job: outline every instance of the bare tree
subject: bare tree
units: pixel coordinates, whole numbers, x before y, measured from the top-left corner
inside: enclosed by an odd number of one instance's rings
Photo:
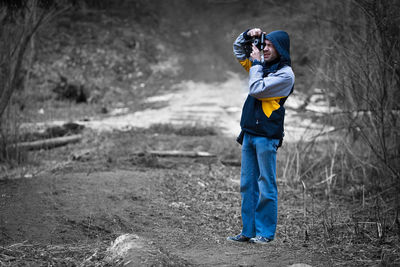
[[[40,27],[47,22],[57,14],[64,10],[53,4],[46,5],[43,1],[35,0],[27,0],[25,1],[8,1],[0,2],[0,21],[1,21],[0,36],[0,119],[2,117],[5,110],[13,93],[17,87],[28,48],[33,37]]]

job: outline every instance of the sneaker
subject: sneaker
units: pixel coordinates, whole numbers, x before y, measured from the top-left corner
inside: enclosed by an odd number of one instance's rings
[[[227,239],[228,241],[243,242],[247,242],[251,239],[250,238],[245,236],[241,234],[239,234],[239,235],[231,237],[228,237]]]
[[[261,244],[266,244],[272,241],[272,239],[264,238],[266,237],[257,236],[255,237],[250,239],[249,241],[250,243]]]

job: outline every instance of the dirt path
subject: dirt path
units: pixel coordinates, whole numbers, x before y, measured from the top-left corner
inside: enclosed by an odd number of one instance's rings
[[[298,231],[288,218],[293,218],[301,208],[299,203],[293,202],[297,198],[289,193],[280,185],[280,222],[276,240],[267,246],[260,247],[249,244],[231,244],[225,238],[240,231],[240,206],[239,181],[240,167],[220,164],[223,157],[239,156],[240,152],[233,139],[217,135],[202,135],[181,136],[178,131],[159,132],[143,129],[139,130],[106,132],[87,131],[81,143],[62,148],[39,152],[35,156],[41,158],[42,167],[29,175],[24,176],[33,178],[0,180],[1,237],[7,253],[13,252],[13,262],[30,265],[63,264],[93,266],[97,263],[128,266],[288,266],[295,263],[307,263],[317,267],[322,262],[320,257],[302,243],[302,236],[292,240],[287,231]],[[148,149],[169,150],[175,148],[186,150],[203,150],[215,153],[219,157],[206,159],[186,158],[157,158],[146,154],[138,155],[134,153]],[[81,153],[82,157],[73,159],[71,154]],[[288,199],[292,202],[288,207]],[[119,242],[125,236],[129,237]]]
[[[98,130],[106,130],[118,128],[125,129],[132,127],[140,127],[147,128],[154,124],[163,124],[168,123],[176,125],[190,125],[213,126],[219,128],[224,133],[228,135],[234,135],[240,133],[239,123],[241,107],[242,106],[246,95],[244,90],[245,86],[244,81],[237,76],[232,74],[230,79],[223,83],[216,83],[212,84],[204,83],[196,83],[192,81],[184,81],[174,87],[172,92],[151,97],[146,100],[147,103],[157,103],[166,105],[156,109],[152,108],[137,112],[132,114],[128,114],[99,121],[92,121],[85,124],[89,127]]]
[[[34,176],[32,180],[6,182],[1,192],[5,219],[2,227],[4,237],[14,241],[33,240],[37,242],[60,244],[78,243],[93,244],[93,239],[102,244],[97,250],[103,252],[105,262],[118,263],[127,266],[173,265],[184,266],[286,266],[296,263],[308,263],[317,266],[321,259],[301,243],[289,241],[285,236],[287,225],[279,225],[277,239],[269,245],[261,247],[248,244],[233,244],[226,241],[226,236],[240,232],[239,166],[222,166],[221,157],[234,157],[237,163],[241,148],[233,141],[238,132],[241,107],[246,96],[246,81],[232,74],[230,79],[223,83],[199,83],[184,81],[166,93],[151,97],[145,100],[151,107],[155,102],[159,108],[151,108],[131,114],[119,115],[99,120],[81,121],[88,129],[81,144],[73,145],[59,153],[55,150],[44,156],[48,160],[47,169]],[[174,126],[216,127],[223,134],[215,136],[181,136],[178,132],[151,132],[150,126],[155,124],[166,124]],[[217,155],[214,159],[156,158],[146,154],[146,150],[171,150],[175,149],[200,151],[208,151]],[[295,136],[286,137],[286,141],[297,141],[309,130],[319,131],[321,126],[313,124],[311,120],[300,120],[298,115],[289,110],[287,131],[297,129]],[[280,203],[281,221],[287,223],[287,217],[293,216],[293,210],[286,211],[286,201]],[[136,151],[144,151],[144,155],[138,156]],[[72,154],[83,155],[73,159]],[[85,259],[96,260],[85,255]],[[281,199],[287,197],[282,193]]]
[[[185,159],[164,159],[174,166],[165,170],[162,160],[158,161],[158,167],[146,167],[143,163],[130,168],[128,163],[134,160],[120,155],[120,165],[107,170],[101,170],[102,166],[97,162],[65,164],[63,168],[40,174],[29,180],[23,179],[1,181],[2,240],[12,244],[7,247],[7,251],[14,251],[14,257],[19,257],[24,248],[28,249],[21,258],[14,258],[13,262],[37,265],[79,263],[83,266],[95,266],[99,259],[104,264],[132,266],[286,266],[301,262],[309,263],[316,262],[315,256],[305,247],[289,242],[281,235],[271,244],[261,247],[248,244],[233,244],[225,240],[227,235],[237,232],[240,228],[239,209],[240,203],[237,183],[231,180],[237,178],[239,171],[238,167],[227,167],[215,162],[201,162]],[[86,163],[96,167],[90,172],[82,172],[78,169],[89,169]],[[80,251],[75,251],[74,247],[81,247]],[[55,257],[56,254],[68,256]],[[40,256],[32,257],[40,252]]]
[[[212,126],[228,137],[236,137],[240,132],[240,121],[241,109],[247,95],[247,80],[231,72],[226,82],[212,83],[185,81],[177,84],[166,93],[149,97],[145,101],[150,107],[140,111],[118,115],[113,115],[106,118],[85,120],[78,123],[96,131],[107,131],[118,130],[125,131],[135,128],[147,128],[156,124],[170,124],[180,126]],[[320,135],[324,138],[323,134],[333,130],[332,127],[322,125],[314,122],[309,114],[305,115],[306,109],[320,116],[325,114],[319,110],[326,108],[328,104],[324,101],[317,103],[309,103],[305,109],[299,112],[297,109],[304,104],[305,97],[296,91],[288,100],[286,104],[287,112],[285,123],[285,142],[293,143],[302,140],[315,140],[314,136]],[[37,128],[42,129],[54,125],[62,125],[67,121],[49,121],[51,122],[23,124],[21,128]],[[117,109],[114,113],[121,112]]]

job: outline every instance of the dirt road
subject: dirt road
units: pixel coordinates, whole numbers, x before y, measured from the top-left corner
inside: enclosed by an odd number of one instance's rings
[[[63,171],[59,170],[44,174],[29,180],[2,181],[1,193],[2,199],[2,240],[12,244],[6,248],[10,251],[14,251],[14,260],[8,259],[9,264],[16,263],[39,265],[50,264],[66,264],[81,263],[85,266],[98,266],[95,264],[120,264],[124,266],[284,266],[300,262],[311,263],[316,261],[313,254],[305,247],[296,247],[282,235],[282,225],[280,226],[277,240],[267,246],[258,246],[247,244],[235,244],[225,241],[226,235],[240,231],[238,209],[239,211],[238,186],[230,179],[238,176],[238,167],[228,167],[215,163],[200,163],[169,160],[169,164],[175,164],[172,169],[122,166],[107,171],[95,170],[90,173],[69,170],[78,166],[65,166]],[[127,234],[131,237],[117,244],[110,251],[111,241]],[[71,248],[82,246],[81,251],[75,251]],[[55,253],[56,246],[63,251]],[[27,246],[29,252],[22,253]],[[8,258],[0,258],[5,263]],[[39,256],[33,255],[40,252]]]
[[[39,265],[71,265],[94,266],[102,265],[141,266],[288,266],[295,263],[307,263],[317,267],[325,261],[309,247],[301,231],[301,221],[291,221],[297,217],[302,218],[301,203],[294,192],[289,192],[280,184],[280,220],[276,240],[267,246],[257,246],[249,244],[231,244],[225,238],[240,231],[240,208],[239,181],[240,167],[221,164],[226,160],[239,162],[240,148],[231,137],[221,135],[200,126],[188,127],[189,131],[184,132],[172,125],[167,127],[134,128],[122,131],[95,131],[87,128],[81,143],[46,151],[35,152],[33,156],[41,159],[41,165],[29,167],[9,175],[12,179],[0,180],[1,234],[2,246],[0,260],[6,264]],[[207,151],[217,156],[209,158],[168,157],[155,157],[145,152],[151,150],[172,150]]]
[[[165,93],[161,92],[144,100],[149,107],[130,114],[128,108],[119,108],[110,112],[116,114],[105,118],[88,118],[76,122],[96,131],[111,131],[116,130],[125,131],[135,128],[148,128],[156,124],[170,124],[178,126],[194,126],[213,127],[227,137],[236,137],[240,132],[240,121],[241,109],[247,96],[247,79],[235,73],[229,73],[227,81],[210,83],[189,81],[183,81],[171,87]],[[294,143],[301,141],[315,140],[319,134],[324,139],[324,134],[334,129],[328,125],[321,125],[313,120],[312,116],[325,114],[322,109],[330,106],[321,94],[319,103],[311,103],[305,104],[305,96],[296,91],[288,100],[286,104],[287,112],[285,123],[285,142]],[[51,126],[64,124],[68,121],[49,121],[42,123],[34,123],[23,124],[22,128],[30,129],[35,128],[44,129]],[[297,110],[301,105],[306,106],[302,111]],[[305,114],[306,111],[312,111],[312,113]]]

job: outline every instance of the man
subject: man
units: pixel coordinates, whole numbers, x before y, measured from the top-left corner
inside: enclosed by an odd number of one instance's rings
[[[253,43],[250,55],[246,55],[246,48],[251,40],[264,34],[259,27],[246,31],[239,36],[234,43],[233,48],[234,53],[239,62],[249,73],[249,94],[243,107],[240,125],[242,130],[237,140],[242,146],[242,157],[240,191],[242,199],[241,210],[243,228],[239,235],[226,238],[230,241],[266,244],[274,239],[277,225],[277,199],[276,168],[276,153],[283,140],[283,130],[285,109],[283,105],[287,98],[293,91],[295,77],[291,67],[290,50],[290,42],[288,34],[283,31],[273,31],[265,36],[264,51],[260,51]]]

